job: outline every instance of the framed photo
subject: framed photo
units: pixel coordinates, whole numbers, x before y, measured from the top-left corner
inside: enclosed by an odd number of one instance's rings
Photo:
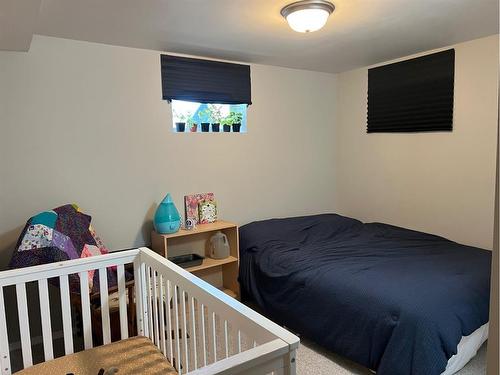
[[[199,205],[198,209],[199,213],[199,220],[200,224],[204,224],[211,223],[215,222],[217,219],[217,206],[215,201],[213,200],[206,200],[202,201],[199,201]]]
[[[199,203],[206,201],[215,201],[214,193],[211,192],[207,193],[200,193],[196,194],[186,195],[184,200],[185,204],[185,220],[189,219],[193,220],[196,224],[200,223],[199,216]]]

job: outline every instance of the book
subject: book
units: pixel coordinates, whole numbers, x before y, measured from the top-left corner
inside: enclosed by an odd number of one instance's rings
[[[199,203],[206,201],[215,201],[214,193],[210,192],[208,193],[202,193],[187,195],[184,197],[185,209],[185,220],[189,219],[193,220],[196,224],[200,223],[199,210]]]

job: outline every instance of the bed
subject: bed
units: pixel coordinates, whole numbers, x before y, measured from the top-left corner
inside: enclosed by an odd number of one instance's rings
[[[203,375],[214,374],[295,374],[295,353],[300,341],[297,337],[209,284],[148,249],[142,248],[125,251],[0,272],[0,374],[7,375],[17,371],[28,374],[51,374],[55,373],[96,374],[101,368],[111,374],[116,367],[119,374],[150,374],[154,373]],[[104,345],[95,345],[91,327],[96,323],[91,317],[89,284],[96,272],[99,281],[102,337]],[[117,279],[120,336],[119,341],[112,342],[108,288],[109,272]],[[79,280],[81,315],[77,320],[70,302],[70,276]],[[132,299],[127,298],[126,277],[127,269],[131,269],[134,282]],[[12,355],[18,345],[22,354],[21,366],[15,365]],[[52,312],[58,304],[61,308],[62,317],[58,318]],[[56,285],[58,290],[56,300],[48,290]],[[135,305],[133,315],[127,307],[131,300]],[[16,308],[15,317],[11,311],[6,316],[7,308]],[[60,319],[62,323],[62,333],[55,324]],[[14,302],[7,299],[11,294],[15,295]],[[33,327],[36,321],[41,322],[41,327]],[[130,327],[137,327],[136,333]]]
[[[382,375],[399,374],[450,375],[464,365],[476,352],[487,336],[489,304],[491,255],[489,251],[459,244],[437,236],[380,223],[363,223],[354,219],[334,214],[270,220],[251,223],[240,228],[240,281],[244,298],[254,300],[271,319],[313,340],[330,350],[346,357]],[[458,346],[466,354],[457,353]]]

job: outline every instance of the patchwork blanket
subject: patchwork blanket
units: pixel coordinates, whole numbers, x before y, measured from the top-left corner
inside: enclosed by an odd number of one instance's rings
[[[90,216],[82,212],[76,204],[68,204],[49,211],[42,212],[30,218],[27,222],[19,238],[13,255],[9,264],[10,268],[20,268],[74,259],[83,258],[96,255],[107,254],[108,250],[104,245],[92,226]],[[98,272],[89,271],[89,287],[92,292],[99,291]],[[70,275],[70,285],[72,292],[79,293],[80,289],[78,275]],[[116,286],[116,277],[113,270],[108,269],[108,286]]]

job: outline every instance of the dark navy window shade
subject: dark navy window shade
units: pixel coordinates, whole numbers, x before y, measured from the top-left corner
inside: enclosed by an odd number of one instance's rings
[[[163,100],[180,100],[204,103],[231,104],[251,104],[251,93],[250,66],[246,65],[166,55],[161,55],[161,69]]]
[[[445,51],[405,61],[374,68],[368,70],[368,115],[367,132],[413,132],[436,131],[452,131],[453,125],[454,81],[455,51],[451,49]]]

